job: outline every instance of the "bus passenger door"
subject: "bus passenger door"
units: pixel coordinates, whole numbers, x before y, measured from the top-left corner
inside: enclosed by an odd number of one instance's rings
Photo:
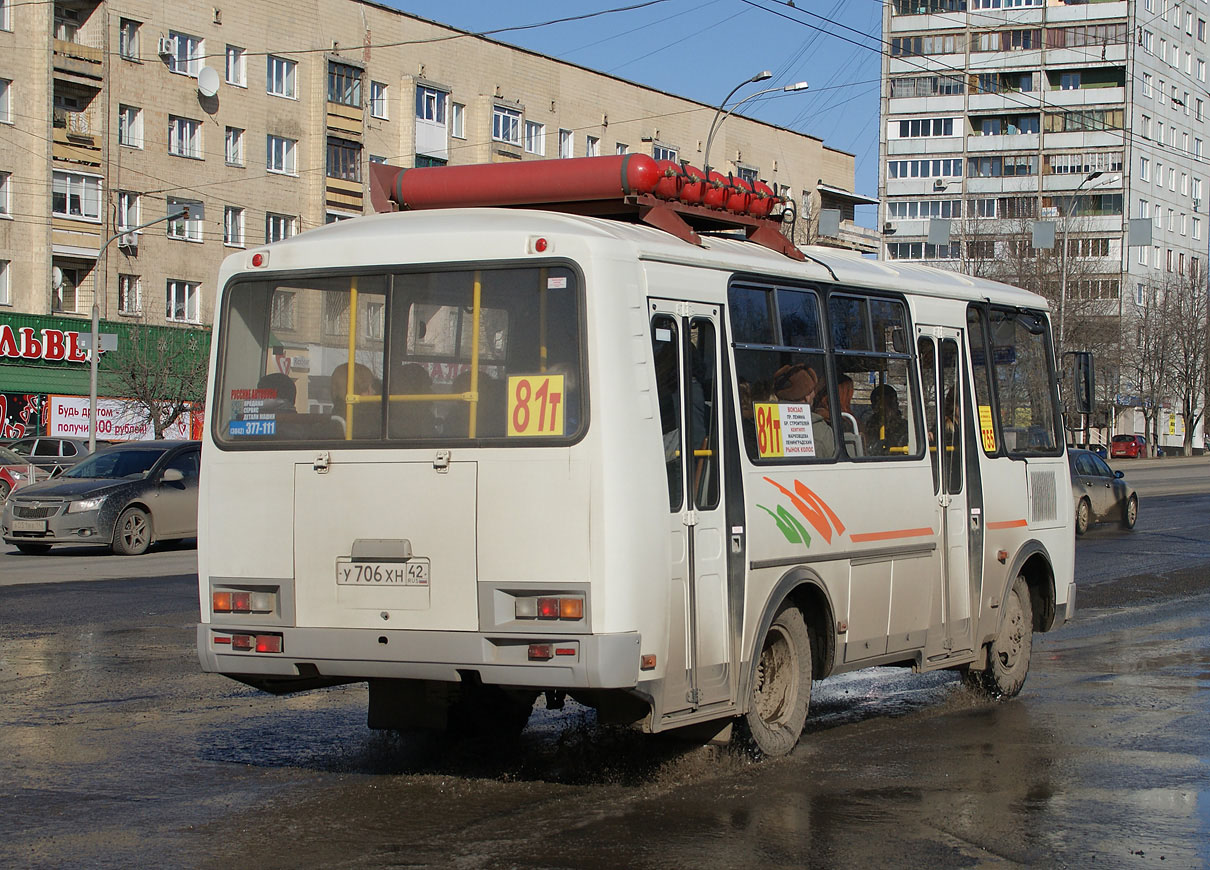
[[[932,662],[972,650],[971,583],[975,576],[971,570],[972,551],[977,543],[977,557],[981,560],[982,523],[980,498],[972,499],[968,478],[967,450],[974,448],[973,440],[968,437],[964,411],[969,404],[966,397],[967,381],[962,369],[962,331],[950,328],[921,326],[919,332],[918,344],[926,406],[926,417],[941,529],[942,575],[938,633],[930,633],[926,654]]]
[[[716,306],[661,300],[650,300],[652,340],[666,472],[671,543],[669,573],[669,643],[663,711],[667,715],[731,701],[731,683],[727,563],[720,432],[720,374],[719,310]]]

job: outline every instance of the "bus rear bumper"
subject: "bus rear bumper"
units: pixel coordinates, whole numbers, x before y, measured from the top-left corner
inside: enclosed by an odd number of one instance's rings
[[[291,681],[298,680],[300,690],[320,681],[344,682],[372,679],[414,679],[459,683],[467,672],[476,672],[484,684],[540,688],[593,689],[634,688],[639,679],[640,637],[637,632],[600,635],[555,635],[548,637],[523,637],[472,632],[396,631],[212,624],[198,623],[197,642],[202,670],[252,682],[271,682],[287,692]],[[269,648],[279,636],[281,652],[256,652],[259,638],[270,638]],[[233,639],[252,636],[251,649],[234,649]]]

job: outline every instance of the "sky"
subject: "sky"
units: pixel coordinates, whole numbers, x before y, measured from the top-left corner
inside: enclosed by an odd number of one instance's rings
[[[808,91],[774,94],[745,103],[739,113],[822,139],[826,145],[855,155],[857,193],[877,195],[881,3],[876,0],[654,0],[580,0],[568,3],[537,3],[530,0],[378,0],[412,14],[479,34],[504,28],[525,28],[486,34],[495,39],[715,106],[738,84],[767,68],[773,79],[741,89],[734,99],[767,87],[808,81]],[[546,23],[607,10],[619,10],[563,23]]]

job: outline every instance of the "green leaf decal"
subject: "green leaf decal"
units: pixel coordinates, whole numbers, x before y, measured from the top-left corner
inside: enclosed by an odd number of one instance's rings
[[[809,547],[811,538],[801,523],[782,506],[778,506],[776,512],[762,505],[756,505],[770,515],[775,521],[779,530],[789,543],[802,543]]]

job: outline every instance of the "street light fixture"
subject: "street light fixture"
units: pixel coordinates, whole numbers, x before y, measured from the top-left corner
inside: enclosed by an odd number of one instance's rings
[[[770,93],[781,91],[789,93],[806,90],[809,86],[807,82],[803,81],[782,87],[768,88],[749,95],[736,102],[732,107],[724,112],[724,106],[738,90],[748,84],[764,81],[772,77],[772,73],[766,70],[739,84],[725,97],[718,107],[709,129],[703,159],[703,169],[708,179],[711,170],[709,155],[713,138],[727,118],[742,104],[757,97]]]
[[[1059,331],[1059,351],[1065,350],[1065,312],[1067,277],[1068,238],[1070,219],[1076,197],[1088,182],[1098,182],[1093,187],[1110,183],[1115,183],[1121,179],[1117,174],[1106,175],[1102,170],[1096,170],[1087,174],[1074,191],[1068,195],[1066,208],[1063,215],[1060,286]]]

